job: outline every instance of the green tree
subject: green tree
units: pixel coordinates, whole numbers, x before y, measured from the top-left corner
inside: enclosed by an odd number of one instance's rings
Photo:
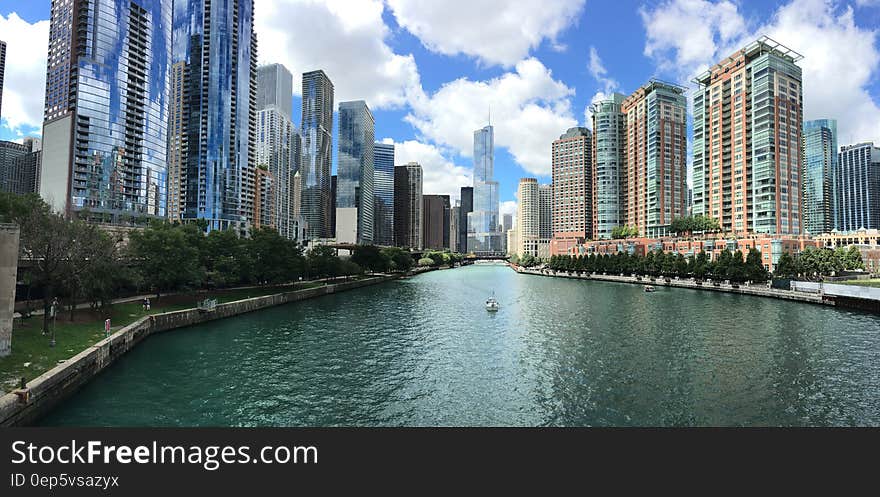
[[[795,259],[790,252],[783,252],[780,257],[773,275],[776,277],[786,279],[793,279],[798,276],[799,272]]]
[[[844,262],[844,266],[846,270],[853,270],[866,269],[862,258],[861,251],[855,246],[849,246],[843,258]]]
[[[381,253],[391,261],[391,269],[404,272],[408,271],[413,267],[414,263],[413,259],[410,253],[398,247],[386,247],[381,250]]]
[[[306,266],[309,276],[319,278],[339,276],[340,266],[340,260],[336,254],[336,250],[331,247],[323,245],[318,245],[309,250],[306,259]]]
[[[385,272],[390,269],[392,261],[391,257],[383,253],[380,248],[374,245],[360,245],[354,248],[351,258],[352,261],[365,270],[371,272]]]
[[[769,273],[763,264],[762,252],[756,247],[750,249],[746,257],[746,274],[748,280],[759,283],[767,281],[769,277]]]
[[[162,292],[201,286],[205,271],[200,265],[198,248],[191,245],[185,230],[167,223],[156,221],[142,231],[133,231],[130,236],[129,247],[132,260],[138,268],[143,282],[156,291],[158,297]]]

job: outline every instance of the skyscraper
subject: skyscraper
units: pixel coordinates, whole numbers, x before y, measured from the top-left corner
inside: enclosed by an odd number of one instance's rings
[[[863,229],[880,229],[880,149],[870,142],[841,147],[833,180],[835,188],[836,212],[835,229],[844,233]]]
[[[271,224],[277,228],[282,237],[291,239],[295,238],[296,232],[293,226],[294,219],[292,205],[294,199],[291,194],[292,178],[296,171],[295,159],[296,131],[290,117],[292,102],[292,75],[282,64],[272,64],[259,67],[257,73],[257,126],[256,147],[257,165],[266,167],[272,179],[271,197],[267,200],[272,204],[271,209],[274,219]]]
[[[394,242],[395,246],[422,249],[422,187],[423,183],[421,166],[415,162],[411,162],[405,165],[395,166],[394,175]]]
[[[625,205],[626,193],[625,155],[626,147],[625,122],[622,107],[625,96],[619,93],[612,93],[607,99],[596,102],[591,106],[593,131],[592,142],[593,155],[592,176],[592,206],[593,216],[592,239],[609,239],[614,228],[624,224],[626,218]]]
[[[257,97],[256,104],[258,109],[267,109],[272,108],[276,109],[289,120],[292,121],[292,75],[284,65],[275,63],[259,67],[257,75]]]
[[[172,162],[179,159],[180,177],[180,217],[185,220],[206,220],[209,230],[237,229],[245,230],[255,222],[254,215],[256,148],[257,43],[253,28],[253,0],[190,0],[175,4],[172,78],[177,86],[171,99],[172,135],[169,140]]]
[[[474,195],[474,202],[473,211],[468,214],[468,251],[478,254],[499,254],[501,250],[498,213],[499,209],[498,182],[494,181],[494,129],[490,124],[481,129],[474,131],[474,177],[473,181]]]
[[[4,191],[18,194],[39,193],[41,170],[41,139],[29,137],[23,140],[23,144],[5,141],[0,141],[0,191]]]
[[[373,152],[374,160],[374,176],[373,180],[374,196],[374,243],[383,246],[394,246],[394,163],[395,151],[394,144],[375,143]]]
[[[2,116],[2,99],[4,83],[5,64],[6,54],[6,42],[1,40],[0,41],[0,116]]]
[[[693,215],[705,215],[717,219],[723,231],[739,234],[751,233],[801,234],[801,136],[803,127],[801,69],[796,63],[802,58],[799,54],[767,37],[761,37],[697,77],[695,81],[699,86],[694,95]]]
[[[337,201],[331,195],[332,133],[333,128],[334,88],[332,82],[322,70],[304,73],[302,77],[302,124],[300,129],[302,138],[301,175],[302,186],[301,201],[301,214],[307,224],[310,238],[331,238],[335,236],[335,210],[332,205]]]
[[[549,246],[549,237],[541,238],[552,230],[552,226],[547,222],[546,215],[544,221],[548,226],[542,226],[542,197],[545,197],[545,202],[549,203],[552,191],[548,188],[544,188],[545,194],[541,195],[542,187],[550,185],[539,185],[535,178],[523,178],[519,180],[518,191],[517,219],[516,234],[516,247],[510,251],[522,257],[528,254],[537,258],[543,251],[541,245]],[[545,206],[549,211],[549,205]]]
[[[580,127],[571,128],[552,143],[552,233],[547,237],[552,239],[554,253],[568,253],[569,248],[592,237],[593,225],[593,166],[592,137],[589,129]]]
[[[803,193],[803,221],[805,231],[813,235],[829,232],[834,229],[834,216],[833,211],[835,203],[833,196],[836,191],[833,187],[833,172],[837,167],[838,150],[837,143],[837,121],[832,119],[819,119],[821,120],[805,121],[803,127],[803,169],[802,173]]]
[[[460,207],[460,202],[458,202],[450,209],[449,222],[449,245],[447,248],[452,252],[458,252],[459,245],[459,238],[458,240],[459,233]]]
[[[463,253],[468,253],[468,216],[473,210],[473,187],[461,187],[460,191],[461,201],[459,216],[459,232],[458,239],[459,245],[458,252]]]
[[[421,225],[423,237],[422,248],[426,249],[443,250],[449,248],[450,212],[450,197],[447,195],[423,195],[422,208],[422,221]]]
[[[625,121],[626,145],[626,225],[637,228],[639,235],[653,237],[668,235],[668,227],[673,219],[685,216],[687,208],[687,145],[686,126],[687,104],[682,87],[652,80],[625,99],[621,106]]]
[[[52,0],[44,115],[41,196],[56,209],[69,214],[89,212],[90,219],[117,222],[132,216],[165,216],[166,212],[168,96],[172,29],[172,0],[140,0],[129,2],[74,2],[67,0]]]
[[[338,179],[337,190],[337,241],[347,241],[368,244],[374,243],[374,156],[375,124],[373,116],[365,102],[361,101],[340,102],[339,106],[339,152],[337,172]],[[344,240],[339,236],[348,226],[342,221],[349,218],[355,225],[356,238],[352,240]]]

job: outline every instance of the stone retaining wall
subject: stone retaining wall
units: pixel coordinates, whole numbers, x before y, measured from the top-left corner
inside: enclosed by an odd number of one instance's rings
[[[152,334],[190,326],[302,300],[376,284],[400,278],[402,275],[388,275],[259,297],[217,305],[214,311],[208,312],[190,309],[146,316],[116,332],[28,383],[25,390],[17,390],[0,397],[0,426],[27,425],[44,415],[60,402],[67,398],[144,339]]]
[[[820,295],[791,291],[771,289],[764,286],[757,286],[741,285],[735,288],[727,284],[716,285],[710,282],[697,283],[691,280],[681,280],[671,279],[667,283],[663,277],[658,277],[655,281],[651,281],[649,277],[644,277],[640,280],[632,276],[620,276],[610,275],[566,273],[549,270],[545,273],[540,270],[535,270],[512,266],[518,273],[554,277],[558,277],[585,280],[593,280],[646,285],[652,285],[656,287],[666,286],[680,288],[684,288],[758,296],[826,305],[835,305],[834,300],[825,299]]]

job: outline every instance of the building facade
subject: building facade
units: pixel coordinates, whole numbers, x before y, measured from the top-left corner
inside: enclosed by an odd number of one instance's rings
[[[272,228],[277,229],[276,223],[277,219],[275,209],[276,205],[275,200],[275,182],[271,172],[267,169],[263,167],[256,167],[254,173],[254,203],[253,228]]]
[[[592,137],[592,154],[593,158],[592,169],[592,239],[610,239],[614,228],[624,224],[626,217],[625,205],[626,195],[625,146],[626,140],[624,115],[621,108],[626,95],[613,93],[606,99],[595,102],[591,106],[593,132]]]
[[[465,254],[468,253],[468,218],[470,213],[473,212],[473,187],[461,187],[460,191],[459,232],[458,238],[459,242],[458,252]]]
[[[348,210],[353,210],[356,236],[356,243],[367,244],[374,244],[374,161],[375,121],[365,101],[351,101],[339,103],[339,132],[336,204],[337,210],[346,210],[346,213],[337,212],[337,223],[342,219],[348,217]],[[337,231],[337,241],[345,241],[340,237]]]
[[[624,100],[621,106],[625,121],[626,152],[625,225],[636,228],[643,236],[665,236],[673,219],[685,216],[687,208],[687,144],[686,127],[687,105],[683,87],[656,81],[650,81]]]
[[[295,220],[292,205],[294,199],[291,193],[293,182],[293,176],[296,172],[295,151],[298,142],[295,138],[297,133],[291,120],[292,96],[292,74],[280,63],[259,67],[257,73],[257,110],[256,165],[266,167],[272,179],[272,185],[270,201],[274,219],[271,224],[277,228],[282,237],[296,239],[296,231],[293,226]]]
[[[171,100],[181,106],[172,110],[171,115],[182,114],[179,135],[170,138],[181,146],[180,215],[183,220],[204,220],[209,230],[234,229],[244,233],[255,223],[254,212],[257,152],[256,148],[257,42],[253,27],[253,0],[225,0],[218,3],[207,0],[193,0],[176,6],[174,20],[175,41],[172,62],[175,72],[182,75],[181,86],[185,97]]]
[[[0,191],[20,194],[39,193],[41,170],[41,139],[30,137],[24,139],[22,144],[0,140]]]
[[[758,233],[795,234],[802,233],[801,202],[801,137],[803,128],[801,70],[797,63],[801,58],[799,54],[766,37],[762,37],[714,66],[693,80],[699,85],[694,97],[693,213],[717,219],[723,231],[737,234]]]
[[[539,185],[535,178],[522,178],[519,182],[518,189],[517,222],[514,238],[515,248],[509,252],[520,257],[527,255],[534,257],[545,258],[549,256],[550,242],[552,227],[551,205],[552,201],[552,188],[548,185]]]
[[[335,194],[331,192],[332,138],[334,102],[334,88],[332,82],[322,70],[304,73],[302,77],[302,124],[300,128],[302,138],[301,175],[301,214],[307,224],[310,238],[332,238],[335,234]]]
[[[829,232],[834,229],[834,208],[835,202],[833,196],[836,190],[833,186],[833,173],[837,168],[838,149],[837,144],[837,122],[833,119],[819,119],[821,120],[805,121],[803,127],[802,173],[803,193],[803,221],[805,233],[815,235]]]
[[[75,2],[67,0],[53,0],[51,12],[44,117],[41,195],[54,209],[71,215],[88,212],[90,219],[108,222],[120,222],[131,217],[166,217],[167,170],[166,158],[172,23],[172,0],[144,0],[128,2]]]
[[[500,254],[501,247],[499,225],[499,199],[498,195],[499,187],[498,182],[494,180],[494,129],[490,124],[474,132],[474,150],[473,211],[468,214],[468,252],[491,255]]]
[[[381,246],[394,246],[394,172],[395,144],[375,143],[373,150],[373,164],[374,168],[373,175],[374,204],[373,209],[373,219],[374,243]]]
[[[589,129],[581,127],[571,128],[552,143],[552,232],[548,238],[552,238],[551,243],[556,246],[569,246],[592,238],[594,201],[593,200],[593,138]]]
[[[423,236],[422,249],[443,250],[448,249],[450,242],[450,197],[447,195],[423,195],[422,206],[422,232]]]
[[[838,232],[847,233],[863,229],[880,229],[880,149],[869,142],[841,147],[838,157],[838,163],[833,178],[835,193],[835,228]]]
[[[422,249],[422,192],[423,182],[421,166],[415,162],[411,162],[405,165],[395,166],[394,181],[394,241],[396,246],[417,249]]]

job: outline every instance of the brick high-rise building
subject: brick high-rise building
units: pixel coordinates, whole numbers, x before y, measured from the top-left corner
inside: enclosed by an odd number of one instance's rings
[[[444,250],[449,247],[450,232],[450,199],[449,195],[423,195],[422,206],[422,232],[423,240],[422,247],[425,249]]]
[[[581,127],[571,128],[552,143],[552,223],[550,236],[554,251],[567,252],[569,248],[592,237],[593,225],[593,149],[592,135],[589,129]]]
[[[802,109],[802,71],[798,65],[801,55],[767,37],[762,37],[718,63],[694,80],[699,86],[694,95],[693,213],[705,215],[717,219],[723,231],[738,234],[759,233],[798,234],[802,232],[802,208],[801,147],[803,120]]]
[[[624,100],[621,106],[625,121],[626,214],[625,225],[637,228],[639,235],[652,237],[665,235],[672,220],[687,215],[687,147],[686,124],[687,104],[683,88],[658,81],[650,81]]]

